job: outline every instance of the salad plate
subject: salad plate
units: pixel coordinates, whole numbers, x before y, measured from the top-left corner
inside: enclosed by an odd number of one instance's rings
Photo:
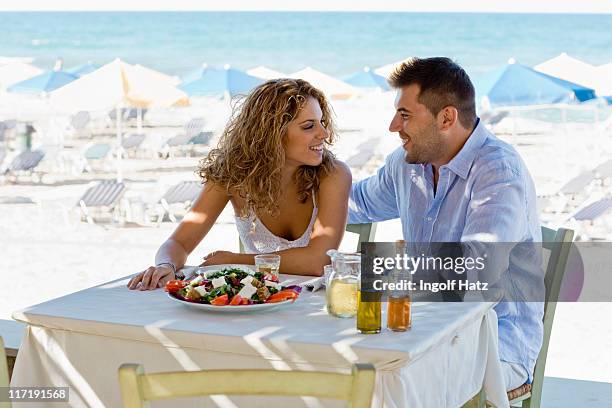
[[[171,281],[166,284],[166,290],[170,299],[189,307],[204,311],[219,313],[235,313],[267,311],[288,305],[294,302],[300,294],[301,288],[297,286],[284,286],[279,283],[277,278],[273,276],[254,271],[252,265],[226,264],[198,268],[190,278],[183,281]]]
[[[203,311],[219,313],[246,313],[267,311],[292,304],[292,300],[276,303],[267,303],[247,305],[240,305],[232,306],[228,305],[224,306],[216,306],[209,304],[191,302],[182,300],[168,293],[168,297],[174,301],[180,303],[185,306]]]

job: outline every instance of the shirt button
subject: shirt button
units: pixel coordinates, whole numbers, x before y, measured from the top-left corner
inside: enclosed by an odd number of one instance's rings
[[[428,222],[429,221],[432,221],[432,217],[427,217]]]

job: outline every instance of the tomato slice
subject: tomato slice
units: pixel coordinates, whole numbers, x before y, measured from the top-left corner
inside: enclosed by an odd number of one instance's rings
[[[251,303],[250,299],[244,298],[242,298],[241,301],[241,305],[247,305],[251,304]]]
[[[270,274],[266,274],[263,279],[268,281],[275,282],[279,283],[279,278],[275,275]]]
[[[270,296],[266,301],[266,303],[272,303],[283,302],[289,300],[296,301],[294,300],[298,298],[298,293],[292,290],[283,290],[281,291],[276,293]]]
[[[228,304],[228,296],[229,295],[225,294],[224,295],[216,297],[214,300],[212,300],[211,304],[217,306],[224,306]]]
[[[187,282],[180,280],[172,280],[168,282],[167,282],[165,286],[165,288],[166,292],[173,293],[177,292],[181,289],[185,287],[187,284]]]
[[[241,305],[242,303],[243,298],[239,295],[235,295],[229,303],[229,305]]]

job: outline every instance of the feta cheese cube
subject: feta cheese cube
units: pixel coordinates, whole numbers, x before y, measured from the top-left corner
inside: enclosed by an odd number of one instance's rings
[[[199,275],[190,282],[189,285],[194,286],[198,285],[198,284],[204,280],[203,276]]]
[[[195,292],[196,291],[203,297],[208,294],[207,290],[206,289],[204,286],[199,286],[194,288]]]
[[[240,281],[241,284],[246,285],[251,284],[254,278],[253,276],[249,275],[248,275]]]
[[[220,276],[222,277],[215,278],[211,280],[213,287],[213,288],[217,288],[226,285],[225,277],[224,276]]]
[[[253,286],[253,285],[249,283],[250,284],[245,284],[245,286],[239,291],[238,296],[239,294],[242,298],[251,299],[252,295],[256,293],[257,292],[257,288]]]

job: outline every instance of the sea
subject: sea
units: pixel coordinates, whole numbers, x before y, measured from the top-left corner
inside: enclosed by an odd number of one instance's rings
[[[445,13],[354,12],[0,12],[0,56],[34,57],[34,65],[50,70],[58,58],[63,58],[65,68],[88,62],[103,64],[118,57],[131,63],[138,63],[174,75],[182,75],[205,63],[215,66],[229,65],[242,69],[263,65],[282,72],[290,73],[309,66],[338,77],[350,75],[366,66],[377,67],[413,56],[449,56],[464,66],[470,75],[479,75],[506,63],[510,57],[525,65],[534,65],[564,52],[595,65],[612,62],[612,15]]]

